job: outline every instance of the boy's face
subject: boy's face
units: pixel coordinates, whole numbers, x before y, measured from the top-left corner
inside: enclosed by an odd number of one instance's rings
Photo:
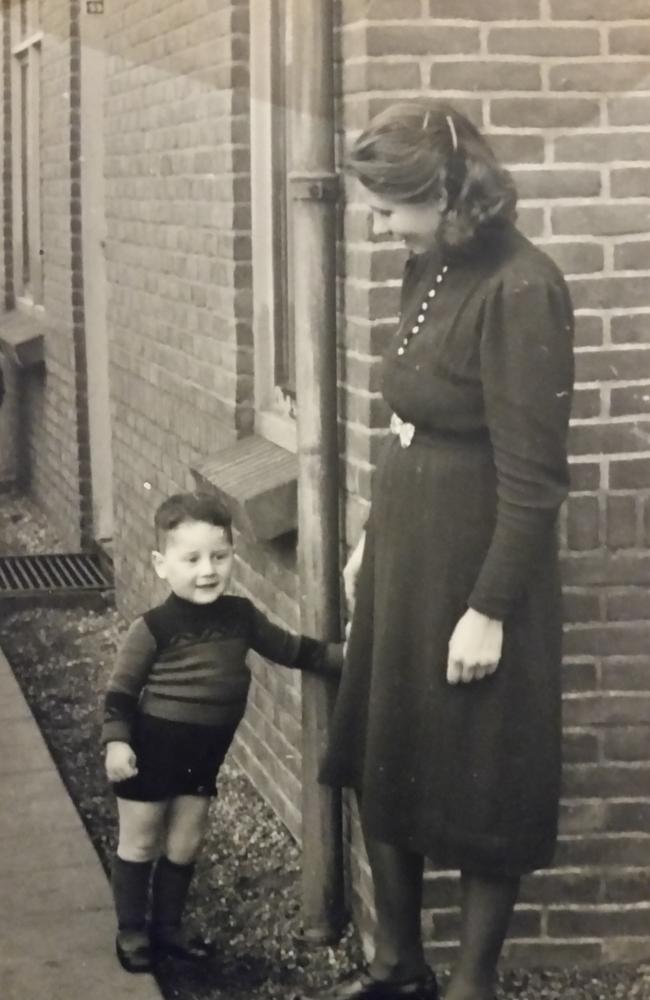
[[[232,545],[224,528],[201,521],[185,521],[167,533],[163,551],[153,551],[152,556],[153,566],[158,576],[167,582],[173,592],[179,597],[197,604],[207,604],[216,600],[228,587],[232,570],[234,554]]]

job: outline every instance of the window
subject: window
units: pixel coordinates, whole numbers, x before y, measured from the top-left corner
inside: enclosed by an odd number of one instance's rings
[[[251,168],[253,249],[253,315],[255,350],[255,400],[257,433],[283,447],[295,451],[295,366],[293,305],[291,297],[293,256],[288,178],[290,159],[290,126],[287,96],[290,92],[289,38],[290,20],[284,0],[258,0],[251,22]]]
[[[40,61],[42,33],[36,30],[37,0],[20,0],[20,4],[14,6],[12,29],[12,130],[13,142],[12,165],[13,182],[14,258],[14,280],[17,299],[21,305],[37,305],[42,303],[43,278],[42,273],[40,172]]]

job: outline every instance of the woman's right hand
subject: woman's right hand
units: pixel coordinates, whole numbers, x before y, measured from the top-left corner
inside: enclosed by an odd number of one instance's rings
[[[107,776],[110,782],[122,781],[134,776],[138,773],[136,756],[130,744],[122,741],[112,741],[107,744],[105,758],[105,767]]]
[[[349,619],[353,616],[356,593],[356,584],[363,557],[366,534],[364,529],[357,544],[350,556],[343,571],[343,578],[346,603]]]

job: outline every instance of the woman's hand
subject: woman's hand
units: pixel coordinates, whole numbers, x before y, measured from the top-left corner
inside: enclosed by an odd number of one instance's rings
[[[122,741],[112,741],[107,744],[105,758],[105,768],[108,779],[112,782],[122,781],[134,776],[138,773],[136,756],[130,744]]]
[[[345,636],[343,646],[343,651],[344,659],[347,654],[347,649],[352,625],[352,621],[348,621],[345,627]]]
[[[494,673],[498,667],[502,652],[503,636],[503,625],[501,621],[490,618],[470,607],[457,623],[449,643],[448,651],[447,680],[450,684],[465,683],[481,679]]]
[[[353,616],[355,602],[357,577],[360,569],[364,550],[366,533],[364,529],[355,548],[351,554],[343,571],[344,590],[349,619]]]

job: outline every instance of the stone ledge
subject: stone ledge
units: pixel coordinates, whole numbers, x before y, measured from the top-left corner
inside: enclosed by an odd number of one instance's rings
[[[27,313],[17,310],[13,310],[0,315],[0,350],[19,367],[26,368],[44,364],[44,340],[47,328],[44,322],[33,313]]]
[[[258,436],[253,434],[220,452],[197,469],[190,469],[198,487],[214,490],[231,510],[235,526],[253,540],[267,542],[297,529],[297,489],[298,463],[296,455]]]

